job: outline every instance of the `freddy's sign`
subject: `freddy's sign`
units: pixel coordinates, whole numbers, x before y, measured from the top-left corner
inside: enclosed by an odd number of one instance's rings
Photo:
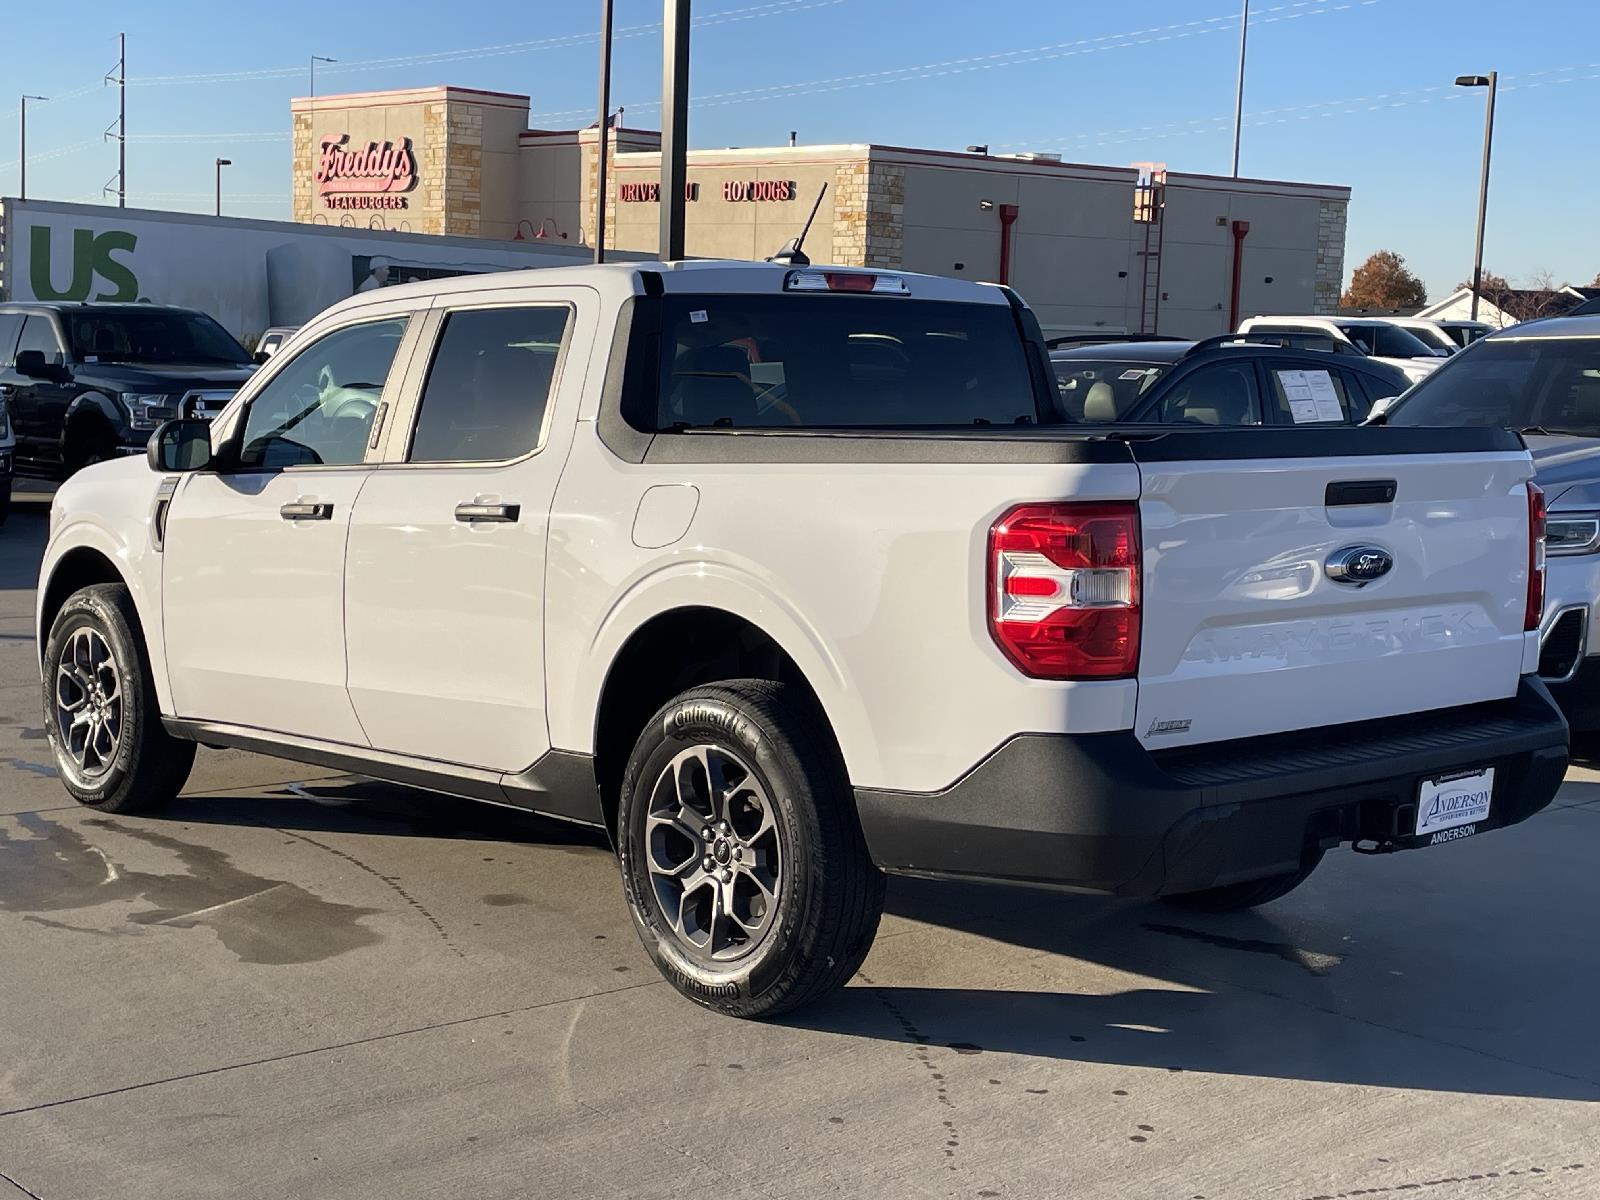
[[[314,176],[320,194],[331,208],[406,208],[408,199],[402,194],[413,188],[417,181],[417,165],[410,138],[401,138],[399,143],[370,141],[362,148],[347,147],[348,134],[323,135],[320,144],[320,157]]]

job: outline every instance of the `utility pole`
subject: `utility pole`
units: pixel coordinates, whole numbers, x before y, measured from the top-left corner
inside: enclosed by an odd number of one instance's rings
[[[601,0],[601,45],[597,190],[595,224],[594,263],[599,264],[605,262],[608,189],[608,167],[610,132],[610,94],[612,63],[612,40],[613,0]]]
[[[41,102],[48,101],[47,97],[25,94],[21,96],[19,163],[19,200],[26,200],[27,196],[26,178],[27,158],[27,105],[30,100]]]
[[[685,204],[687,181],[687,122],[691,0],[664,0],[662,109],[663,137],[661,155],[659,256],[664,261],[680,260],[684,255]]]
[[[230,159],[218,157],[215,161],[215,215],[221,217],[221,188],[222,168],[233,164]]]
[[[104,136],[118,143],[118,169],[115,178],[115,187],[119,209],[126,206],[126,70],[125,33],[119,33],[119,59],[114,69],[115,75],[108,73],[104,79],[104,83],[117,85],[119,89],[119,115],[114,125],[106,130]],[[112,189],[109,182],[102,190],[102,194]],[[115,128],[117,132],[113,135],[110,128]]]
[[[1244,90],[1245,82],[1247,33],[1249,20],[1249,0],[1243,0],[1243,8],[1240,25],[1239,56],[1237,79],[1232,159],[1232,177],[1237,178],[1239,173]]]
[[[314,54],[310,56],[310,97],[315,98],[315,67],[318,61],[329,64],[336,63],[338,59]]]
[[[1471,319],[1477,321],[1479,313],[1486,217],[1497,84],[1497,72],[1492,71],[1486,76],[1458,76],[1454,82],[1459,87],[1487,87],[1485,128],[1482,157],[1472,288]]]

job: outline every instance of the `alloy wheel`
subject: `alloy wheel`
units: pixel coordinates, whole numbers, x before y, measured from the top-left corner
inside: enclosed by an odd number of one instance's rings
[[[774,927],[785,857],[774,805],[765,784],[738,755],[720,746],[700,744],[679,752],[660,773],[652,789],[645,819],[645,855],[653,891],[661,916],[677,940],[692,957],[711,966],[725,966],[752,953]]]
[[[55,682],[55,713],[60,748],[71,769],[84,781],[103,777],[114,763],[123,732],[124,708],[118,667],[108,642],[98,630],[86,626],[72,633],[58,663]]]

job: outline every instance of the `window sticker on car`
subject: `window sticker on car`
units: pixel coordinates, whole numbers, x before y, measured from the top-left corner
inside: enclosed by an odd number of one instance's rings
[[[1329,374],[1326,370],[1313,370],[1297,371],[1282,370],[1275,372],[1289,406],[1295,424],[1308,423],[1342,422],[1344,418],[1343,410]]]
[[[689,313],[690,323],[705,323],[709,320],[707,310],[694,310]]]
[[[1145,369],[1136,369],[1124,370],[1117,378],[1122,381],[1140,379],[1149,372]]]

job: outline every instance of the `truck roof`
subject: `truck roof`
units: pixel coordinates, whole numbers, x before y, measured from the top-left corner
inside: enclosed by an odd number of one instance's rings
[[[528,287],[588,286],[615,300],[646,293],[643,277],[651,273],[660,279],[664,293],[783,293],[786,276],[795,271],[837,274],[891,276],[905,282],[913,298],[1001,305],[1009,303],[1002,288],[991,284],[889,269],[813,264],[807,267],[758,261],[706,259],[670,262],[650,261],[535,268],[451,277],[373,289],[340,303],[340,309],[415,296],[458,296]],[[894,297],[881,297],[891,303]]]
[[[203,315],[199,310],[185,306],[147,303],[65,301],[10,300],[0,302],[0,311],[41,310],[60,312],[92,312],[114,314],[134,314],[160,312],[193,315]]]

